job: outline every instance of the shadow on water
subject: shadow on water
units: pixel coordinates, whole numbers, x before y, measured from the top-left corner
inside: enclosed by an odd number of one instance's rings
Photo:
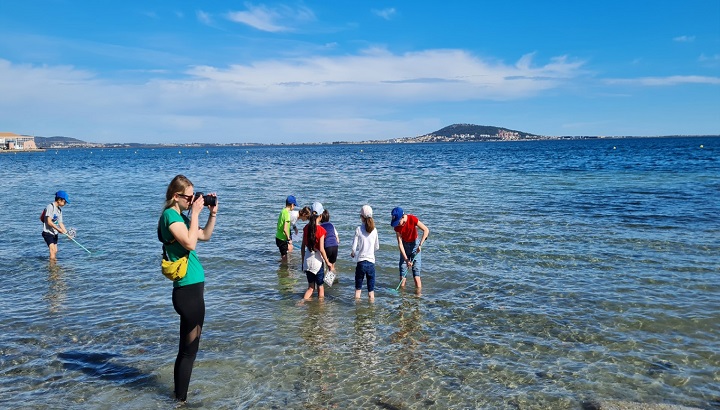
[[[75,351],[59,352],[57,356],[62,363],[64,368],[71,370],[77,370],[82,372],[90,377],[121,384],[127,386],[133,386],[146,388],[155,386],[160,387],[155,376],[144,372],[134,367],[116,363],[111,360],[121,355],[109,353],[98,353]]]

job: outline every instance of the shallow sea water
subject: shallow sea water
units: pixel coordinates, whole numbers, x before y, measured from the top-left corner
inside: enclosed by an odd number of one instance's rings
[[[186,408],[534,409],[580,409],[591,400],[623,400],[720,409],[720,174],[720,138],[680,138],[499,143],[83,150],[64,150],[0,155],[0,227],[0,300],[2,343],[0,347],[0,406],[10,408],[172,408],[172,372],[179,322],[171,304],[171,283],[159,274],[160,246],[154,234],[167,183],[179,172],[191,178],[197,191],[219,193],[218,224],[211,241],[199,245],[198,253],[206,271],[206,320]],[[273,238],[277,216],[288,193],[296,195],[301,204],[323,201],[340,235],[339,283],[327,291],[326,301],[299,303],[306,286],[298,251],[282,266]],[[397,246],[389,222],[390,209],[399,204],[431,228],[431,236],[423,250],[423,291],[417,296],[411,283],[397,294]],[[353,266],[348,249],[361,205],[372,204],[380,234],[375,303],[353,300]],[[64,209],[65,226],[77,228],[77,239],[90,253],[68,240],[61,240],[58,263],[50,266],[38,216],[58,188],[68,191],[72,202]]]

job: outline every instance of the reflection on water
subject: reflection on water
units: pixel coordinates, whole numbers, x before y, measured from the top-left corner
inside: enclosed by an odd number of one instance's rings
[[[327,406],[337,400],[335,396],[336,390],[340,389],[340,379],[341,371],[336,359],[338,323],[336,319],[333,304],[325,300],[304,301],[299,308],[304,309],[306,314],[301,327],[301,336],[304,341],[304,375],[304,384],[308,394],[308,401]]]
[[[43,298],[49,303],[49,313],[58,313],[63,309],[63,305],[66,301],[68,288],[64,278],[64,273],[62,268],[58,265],[56,261],[49,261],[47,268],[48,275],[47,276],[47,290]]]
[[[299,282],[297,276],[297,272],[293,269],[291,269],[287,263],[280,263],[277,270],[278,290],[281,295],[290,296],[294,295],[295,291],[295,287]]]
[[[378,320],[378,316],[376,308],[371,304],[368,306],[359,300],[355,305],[354,338],[351,342],[351,350],[355,357],[355,361],[358,367],[369,369],[373,369],[380,361],[379,351],[377,350],[378,338],[377,332]]]
[[[404,298],[397,310],[397,323],[398,330],[390,335],[390,341],[398,350],[395,359],[397,362],[398,371],[399,375],[404,376],[412,374],[418,370],[417,365],[422,364],[423,360],[424,351],[421,347],[427,340],[423,331],[424,325],[421,313],[418,299],[414,298]]]

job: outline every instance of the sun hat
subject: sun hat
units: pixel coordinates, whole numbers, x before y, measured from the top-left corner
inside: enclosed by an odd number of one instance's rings
[[[324,212],[324,209],[322,203],[318,202],[314,202],[311,207],[313,213],[317,213],[315,214],[320,215]]]
[[[70,203],[69,199],[69,195],[63,190],[61,190],[56,192],[55,197],[58,198],[64,199],[67,203]]]
[[[400,207],[395,207],[391,212],[392,219],[391,221],[391,225],[392,227],[396,227],[400,222],[401,218],[403,217],[404,213],[403,209]]]
[[[296,199],[293,195],[289,195],[286,200],[286,204],[292,204],[296,206],[298,206]]]
[[[372,208],[368,205],[364,205],[361,209],[361,216],[365,218],[372,218],[373,214],[373,212]]]

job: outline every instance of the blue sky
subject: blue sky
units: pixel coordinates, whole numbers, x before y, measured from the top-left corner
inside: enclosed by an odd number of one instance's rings
[[[197,1],[0,0],[0,131],[41,136],[61,135],[96,142],[246,142],[285,143],[368,140],[418,136],[457,122],[498,126],[544,135],[671,135],[720,134],[720,0],[526,1],[285,1],[281,2]]]

